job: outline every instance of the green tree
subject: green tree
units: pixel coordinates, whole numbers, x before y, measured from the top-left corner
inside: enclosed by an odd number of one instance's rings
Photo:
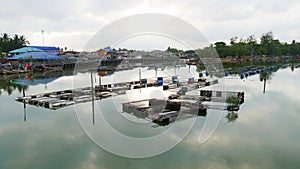
[[[17,35],[17,34],[12,37],[6,33],[2,33],[4,34],[1,34],[0,39],[0,46],[2,49],[2,51],[7,53],[8,52],[12,50],[20,48],[26,46],[27,44],[31,44],[29,42],[24,35]]]
[[[295,41],[294,39],[291,44],[287,47],[290,47],[288,49],[284,48],[284,50],[289,50],[290,51],[290,55],[295,56],[299,55],[300,53],[300,43]]]
[[[238,39],[238,37],[236,35],[234,38],[233,36],[230,40],[230,44],[232,45],[235,44]]]
[[[262,72],[260,75],[260,81],[263,81],[264,82],[263,93],[265,93],[266,89],[266,81],[271,79],[272,74],[271,70],[270,72],[268,71],[264,71],[266,72]]]
[[[193,50],[187,50],[183,53],[190,54],[194,54],[196,52]]]
[[[272,52],[271,47],[273,40],[274,39],[273,34],[272,32],[268,32],[268,33],[263,34],[260,39],[261,41],[262,50],[263,54],[270,56]]]
[[[238,96],[232,95],[230,97],[229,95],[226,99],[226,103],[234,105],[237,105],[239,103],[239,99]]]
[[[250,55],[253,59],[256,50],[258,46],[257,43],[257,41],[254,35],[250,35],[247,39],[248,53],[250,53]]]
[[[274,56],[279,56],[283,54],[282,51],[282,46],[283,46],[277,38],[275,41],[274,39],[271,43],[271,46],[269,50],[270,50],[269,55]]]
[[[228,46],[225,42],[219,41],[221,42],[216,42],[214,45],[215,50],[217,51],[220,57],[232,56],[234,57],[241,58],[241,56],[250,56],[254,58],[255,55],[260,55],[260,56],[264,55],[269,56],[279,56],[283,55],[292,56],[299,56],[300,54],[300,43],[295,40],[292,41],[291,44],[286,43],[282,43],[279,39],[274,39],[273,33],[271,31],[264,34],[260,37],[260,43],[257,42],[257,40],[254,35],[249,35],[246,39],[242,38],[238,38],[237,36],[230,38],[230,43]],[[202,52],[206,51],[203,48]]]
[[[217,42],[213,45],[215,45],[215,48],[221,58],[226,58],[224,57],[228,56],[228,47],[225,42]]]
[[[3,53],[2,47],[0,47],[0,57],[3,57],[2,51]]]
[[[167,50],[169,52],[174,53],[178,53],[178,50],[175,48],[168,47]]]

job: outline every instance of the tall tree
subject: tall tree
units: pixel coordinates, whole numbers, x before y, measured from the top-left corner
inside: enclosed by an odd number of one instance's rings
[[[230,44],[232,45],[235,44],[238,39],[238,37],[234,36],[236,37],[232,37],[230,40]]]
[[[250,35],[247,39],[248,49],[251,57],[254,57],[254,53],[257,47],[257,41],[254,35]]]
[[[265,54],[269,56],[270,56],[272,52],[271,49],[271,45],[274,38],[273,39],[273,34],[272,32],[268,32],[268,33],[263,34],[260,39],[261,39],[261,43],[262,49],[263,54]]]

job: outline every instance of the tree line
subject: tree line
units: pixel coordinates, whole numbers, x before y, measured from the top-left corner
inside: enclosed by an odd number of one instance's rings
[[[300,55],[300,43],[293,40],[290,44],[285,42],[280,42],[280,40],[279,39],[275,39],[272,32],[267,32],[260,37],[260,43],[259,43],[254,35],[250,35],[249,37],[245,38],[232,37],[230,40],[230,44],[226,44],[226,43],[221,41],[214,44],[214,47],[218,53],[221,58],[223,58],[227,56],[234,56],[236,57],[243,56],[295,56]]]
[[[31,43],[29,43],[29,42],[24,35],[20,35],[16,34],[12,36],[6,33],[4,33],[0,35],[0,54],[1,56],[2,52],[8,53],[9,51],[23,47]]]
[[[278,39],[275,39],[272,32],[268,32],[263,34],[262,34],[258,43],[258,39],[253,35],[248,36],[250,37],[245,38],[231,37],[229,45],[222,41],[219,41],[210,46],[203,49],[196,49],[198,54],[202,55],[206,55],[210,53],[209,51],[213,48],[218,52],[219,57],[224,58],[228,56],[236,57],[247,56],[266,56],[270,57],[275,56],[300,56],[300,42],[296,42],[294,39],[291,43],[282,42]],[[168,47],[166,51],[174,53],[181,53],[187,55],[196,52],[192,50],[182,51],[184,50],[179,50],[175,48]]]

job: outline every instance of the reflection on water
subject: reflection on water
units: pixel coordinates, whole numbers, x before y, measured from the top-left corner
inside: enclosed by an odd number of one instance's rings
[[[11,82],[15,79],[23,79],[27,77],[1,77],[1,88],[0,105],[1,109],[0,128],[0,168],[110,168],[211,168],[298,168],[299,164],[300,149],[299,145],[300,137],[299,129],[300,125],[299,89],[300,83],[300,69],[280,69],[272,74],[272,79],[266,79],[267,92],[263,93],[260,75],[255,75],[242,80],[238,77],[233,75],[224,78],[227,90],[244,91],[246,98],[238,113],[234,114],[230,112],[226,113],[218,128],[211,138],[204,144],[198,144],[197,139],[201,128],[204,123],[205,118],[196,118],[196,125],[184,141],[168,152],[156,157],[137,160],[118,157],[103,150],[93,143],[82,130],[78,122],[73,105],[55,111],[30,105],[25,108],[23,103],[15,102],[15,98],[23,95],[23,88],[26,94],[33,94],[72,88],[72,79],[85,77],[87,75],[79,73],[73,76],[63,75],[49,81],[35,83],[25,87]],[[139,129],[150,135],[155,134],[159,128],[146,127]],[[122,132],[131,132],[119,124],[115,123]],[[103,84],[108,81],[110,77],[102,77]],[[81,83],[90,85],[91,80]],[[28,117],[24,124],[24,115]]]

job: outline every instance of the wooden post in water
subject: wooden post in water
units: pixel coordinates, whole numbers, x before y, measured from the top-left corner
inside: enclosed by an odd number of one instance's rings
[[[139,76],[140,86],[142,82],[141,81],[141,69],[139,69]]]
[[[99,75],[99,86],[101,86],[101,83],[102,77],[103,76]]]
[[[92,102],[92,114],[93,126],[95,124],[95,120],[94,109],[94,93],[93,78],[93,74],[91,71],[91,88]]]
[[[139,75],[140,87],[140,94],[141,92],[141,87],[142,83],[141,78],[141,69],[139,69]]]
[[[264,84],[263,93],[265,93],[266,85],[266,78],[264,78]]]
[[[23,98],[24,109],[24,122],[26,122],[27,118],[26,111],[26,107],[25,98],[24,100]],[[25,95],[25,90],[23,86],[23,97],[24,99]]]

